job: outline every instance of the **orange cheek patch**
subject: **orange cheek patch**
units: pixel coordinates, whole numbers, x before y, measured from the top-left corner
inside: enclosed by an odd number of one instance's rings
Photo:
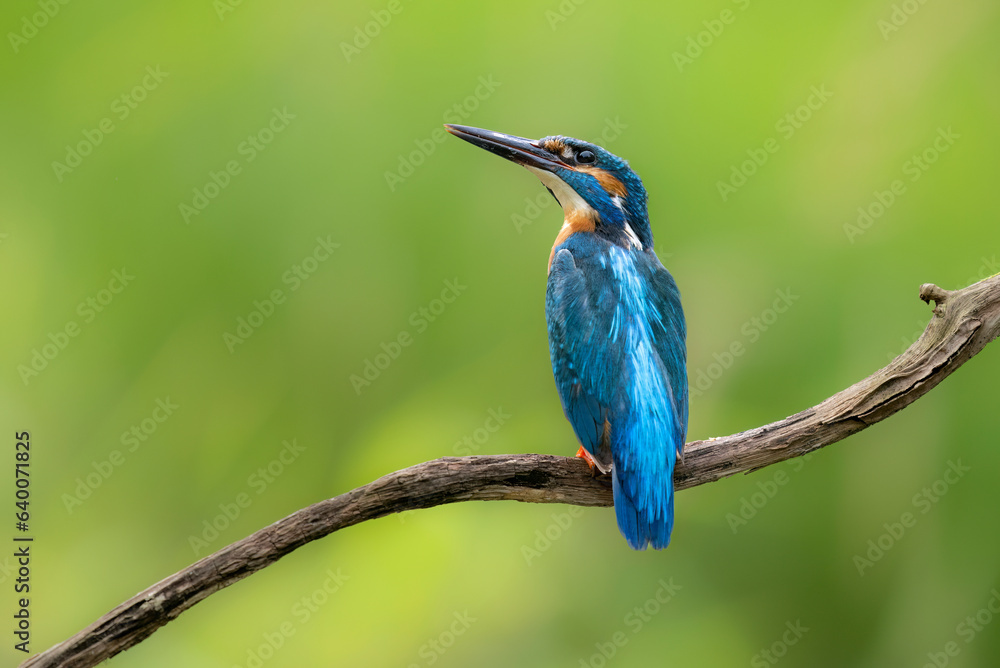
[[[596,224],[594,219],[589,212],[577,210],[573,210],[566,213],[565,221],[556,238],[551,251],[548,265],[550,269],[556,248],[566,241],[571,235],[580,232],[594,232],[596,228]]]
[[[627,190],[622,182],[608,172],[598,168],[592,167],[576,167],[577,171],[589,174],[595,178],[605,191],[614,196],[627,197]]]

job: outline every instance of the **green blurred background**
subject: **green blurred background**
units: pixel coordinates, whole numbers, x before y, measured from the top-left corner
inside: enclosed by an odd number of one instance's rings
[[[533,175],[437,131],[452,121],[534,137],[558,133],[607,141],[646,181],[657,251],[681,286],[689,325],[689,371],[708,379],[691,402],[690,439],[729,434],[793,414],[869,374],[915,339],[931,314],[916,294],[924,281],[955,289],[1000,270],[996,156],[1000,153],[1000,6],[990,0],[942,2],[589,2],[426,3],[422,2],[69,3],[47,18],[45,4],[18,0],[2,7],[0,206],[2,424],[9,461],[0,480],[4,508],[13,511],[13,431],[32,433],[33,652],[63,640],[130,596],[197,559],[190,539],[240,498],[251,502],[197,553],[200,557],[294,511],[408,465],[445,455],[576,451],[550,375],[543,309],[546,258],[562,217]],[[1000,540],[994,517],[1000,477],[996,383],[1000,351],[991,347],[915,405],[889,421],[809,458],[681,493],[673,546],[661,553],[628,551],[609,510],[505,503],[465,503],[373,521],[318,541],[198,605],[109,665],[149,666],[270,666],[527,666],[772,665],[765,648],[787,666],[920,666],[955,641],[954,667],[998,664],[1000,620],[969,635],[958,625],[988,604],[1000,582]],[[906,511],[917,523],[860,575],[856,560]],[[724,201],[718,188],[771,137],[779,149]],[[405,330],[413,340],[368,386],[351,384],[389,343]],[[284,298],[242,344],[223,340],[275,290]],[[906,189],[860,236],[849,228],[897,178]],[[932,504],[913,497],[943,478],[950,461],[971,469]],[[36,375],[24,371],[71,320],[80,328]],[[950,144],[925,171],[911,162],[950,129]],[[10,560],[0,561],[5,625],[14,606]],[[448,280],[465,286],[453,303],[425,319]],[[120,293],[102,292],[121,269],[134,277]],[[319,239],[338,246],[325,261],[310,260]],[[654,598],[670,579],[678,589],[666,605]],[[21,659],[5,631],[4,666]],[[790,308],[771,313],[779,290],[792,295]],[[339,569],[342,582],[332,595],[321,589]],[[804,109],[814,87],[831,96]],[[135,426],[145,441],[121,440]],[[166,417],[156,400],[178,406]]]

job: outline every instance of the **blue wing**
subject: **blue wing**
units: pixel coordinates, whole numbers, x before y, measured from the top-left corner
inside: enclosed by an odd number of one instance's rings
[[[652,289],[647,291],[647,298],[658,325],[653,328],[653,342],[657,355],[662,362],[672,396],[672,407],[675,413],[674,432],[675,454],[681,456],[685,442],[688,417],[688,381],[686,367],[686,324],[681,303],[679,290],[673,278],[654,254],[648,253],[644,259],[645,269]]]
[[[686,333],[679,292],[672,278],[652,252],[630,252],[589,235],[574,235],[557,251],[550,269],[546,303],[552,365],[564,410],[578,438],[603,471],[613,469],[616,512],[620,529],[634,548],[641,549],[649,542],[659,549],[668,543],[673,520],[672,475],[674,463],[684,444],[687,420]]]
[[[550,268],[546,299],[546,314],[553,371],[565,414],[580,442],[603,472],[609,472],[613,463],[610,441],[605,433],[610,408],[614,400],[614,374],[610,371],[620,369],[624,351],[606,346],[606,338],[612,326],[616,300],[610,281],[588,280],[581,268],[577,266],[571,251],[564,248],[556,253]]]

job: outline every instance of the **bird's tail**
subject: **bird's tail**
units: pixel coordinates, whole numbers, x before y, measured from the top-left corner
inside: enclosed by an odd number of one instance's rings
[[[643,550],[649,545],[656,549],[666,548],[669,544],[673,525],[674,513],[672,479],[668,480],[667,485],[666,503],[659,507],[638,508],[619,479],[619,467],[614,467],[612,471],[613,492],[614,504],[618,527],[632,549]]]

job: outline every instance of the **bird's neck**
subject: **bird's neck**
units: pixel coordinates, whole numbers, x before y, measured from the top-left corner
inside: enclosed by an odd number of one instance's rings
[[[592,210],[571,209],[566,211],[564,222],[562,227],[557,235],[551,251],[548,265],[550,269],[557,248],[561,245],[571,236],[576,233],[594,233],[596,229],[596,221]]]

